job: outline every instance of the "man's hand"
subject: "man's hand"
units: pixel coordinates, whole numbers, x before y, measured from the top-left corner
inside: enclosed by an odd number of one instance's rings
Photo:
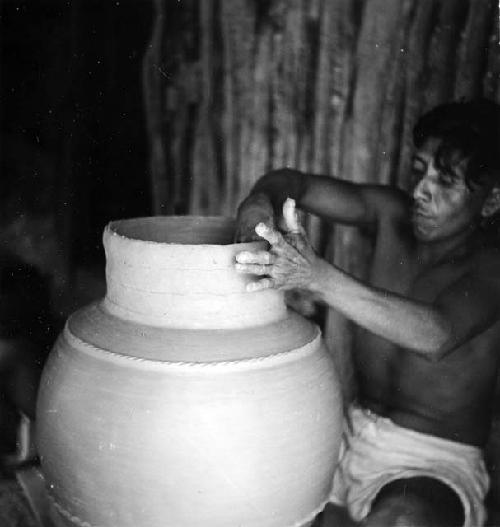
[[[314,281],[318,272],[321,260],[316,256],[306,237],[305,232],[298,220],[294,200],[287,199],[283,207],[283,214],[286,232],[282,234],[262,221],[254,228],[257,235],[269,242],[270,246],[269,251],[262,251],[254,253],[246,251],[239,253],[236,257],[236,269],[240,272],[263,276],[260,280],[247,285],[247,291],[255,291],[268,288],[287,289],[307,289]]]
[[[261,239],[255,230],[257,224],[262,223],[271,226],[275,226],[274,211],[271,202],[268,197],[262,194],[248,196],[241,204],[238,209],[237,218],[237,226],[235,236],[235,242],[245,242],[256,241]]]

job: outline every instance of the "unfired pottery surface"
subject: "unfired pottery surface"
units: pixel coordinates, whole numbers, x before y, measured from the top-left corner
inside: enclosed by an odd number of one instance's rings
[[[263,243],[231,244],[233,222],[224,218],[166,217],[128,220],[111,223],[104,232],[108,290],[105,299],[84,308],[70,317],[45,367],[38,401],[39,451],[49,491],[64,525],[106,527],[299,527],[312,519],[326,503],[338,455],[341,417],[340,393],[332,361],[323,347],[318,327],[285,308],[282,294],[273,290],[257,293],[244,292],[249,278],[234,272],[234,255],[241,250],[257,250]]]

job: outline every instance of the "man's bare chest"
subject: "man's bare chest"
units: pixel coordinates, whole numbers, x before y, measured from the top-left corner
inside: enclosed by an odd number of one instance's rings
[[[374,251],[368,279],[372,286],[401,295],[410,299],[425,302],[432,302],[448,287],[457,281],[469,271],[473,265],[472,259],[454,254],[433,262],[420,261],[414,248],[408,243],[397,238],[376,245]]]

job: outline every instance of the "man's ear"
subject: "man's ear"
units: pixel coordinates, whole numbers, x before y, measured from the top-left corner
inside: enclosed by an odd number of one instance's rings
[[[493,187],[485,201],[481,213],[482,217],[489,217],[496,213],[500,210],[500,187]]]

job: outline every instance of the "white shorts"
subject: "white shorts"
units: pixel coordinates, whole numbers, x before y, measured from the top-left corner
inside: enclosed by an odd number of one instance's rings
[[[340,452],[339,465],[334,476],[332,492],[330,498],[330,502],[346,507],[354,520],[359,521],[366,517],[370,511],[372,502],[383,487],[393,480],[421,476],[431,477],[439,480],[451,487],[461,499],[465,515],[464,527],[483,527],[486,517],[484,499],[489,486],[489,478],[485,465],[481,449],[468,445],[417,432],[397,425],[389,419],[380,416],[368,410],[352,406],[349,411],[350,425],[346,423]]]

